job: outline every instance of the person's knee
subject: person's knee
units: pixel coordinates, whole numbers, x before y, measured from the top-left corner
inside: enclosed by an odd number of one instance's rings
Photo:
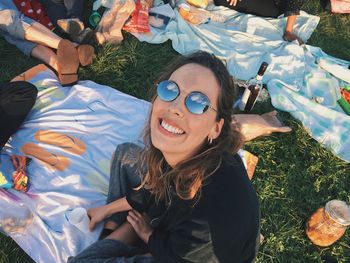
[[[18,11],[9,9],[3,9],[5,10],[0,10],[0,29],[11,34],[11,32],[10,27],[11,27],[14,22],[15,24],[18,15]]]

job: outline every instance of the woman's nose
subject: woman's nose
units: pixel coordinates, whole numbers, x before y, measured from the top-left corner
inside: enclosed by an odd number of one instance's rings
[[[175,100],[171,101],[169,105],[169,110],[170,112],[179,116],[183,116],[184,104],[184,100],[183,102],[182,96],[178,96]]]

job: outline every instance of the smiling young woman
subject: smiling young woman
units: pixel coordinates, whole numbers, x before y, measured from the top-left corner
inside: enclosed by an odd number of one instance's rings
[[[234,89],[232,80],[222,62],[208,53],[199,52],[177,61],[161,76],[156,85],[157,93],[153,100],[152,108],[144,136],[144,148],[129,143],[118,146],[112,161],[109,195],[105,206],[90,209],[88,212],[91,218],[91,228],[106,219],[105,228],[113,229],[112,234],[92,245],[68,262],[109,262],[114,259],[118,262],[238,262],[253,262],[257,252],[257,241],[259,230],[259,206],[255,191],[248,178],[240,157],[236,153],[242,141],[240,133],[237,128],[231,125],[232,106],[234,97]]]

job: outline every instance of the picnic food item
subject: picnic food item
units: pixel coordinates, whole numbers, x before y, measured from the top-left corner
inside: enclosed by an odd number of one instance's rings
[[[153,1],[151,0],[136,0],[135,7],[135,9],[129,21],[127,21],[123,28],[125,30],[131,33],[146,33],[150,31],[148,20],[149,16],[149,10],[153,3]]]
[[[11,158],[13,165],[15,169],[12,176],[13,182],[13,187],[14,189],[19,191],[26,192],[28,189],[28,176],[26,175],[26,171],[27,157],[23,156],[12,155]]]
[[[1,171],[0,172],[0,188],[6,188],[4,189],[10,188],[12,187],[12,183],[8,181]]]
[[[187,0],[187,2],[191,5],[195,6],[196,7],[203,8],[205,9],[208,5],[209,1],[207,0]]]
[[[181,3],[183,4],[180,4],[178,9],[179,13],[183,18],[184,19],[192,24],[197,25],[205,23],[209,21],[210,19],[210,13],[206,10],[194,7],[185,3]]]
[[[0,198],[0,206],[2,210],[7,212],[0,214],[0,231],[8,235],[24,234],[27,228],[33,221],[33,215],[31,211],[23,203],[19,203],[5,198]]]
[[[252,78],[247,82],[247,86],[242,96],[241,101],[239,105],[240,110],[245,111],[243,112],[248,112],[252,110],[259,95],[262,89],[262,82],[263,76],[268,66],[268,63],[264,62],[260,65],[260,67],[257,74],[254,78]]]
[[[348,115],[350,115],[350,88],[346,87],[345,87],[341,89],[340,88],[341,97],[338,101],[339,104],[342,108],[344,112]]]
[[[307,235],[313,243],[319,246],[325,247],[330,245],[337,241],[346,231],[346,227],[350,225],[350,208],[345,202],[338,200],[332,200],[327,202],[325,206],[318,209],[310,218],[307,224],[306,233]]]

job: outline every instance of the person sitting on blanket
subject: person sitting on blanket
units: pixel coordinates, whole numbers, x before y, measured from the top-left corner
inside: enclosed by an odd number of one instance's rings
[[[283,39],[287,41],[292,41],[297,40],[301,45],[304,41],[293,33],[293,28],[297,17],[304,2],[304,0],[214,0],[215,5],[220,6],[224,6],[237,11],[244,13],[251,14],[263,17],[272,17],[276,18],[282,14],[287,18],[287,22],[284,33]]]
[[[112,231],[106,238],[96,242],[76,256],[68,259],[68,263],[89,262],[171,262],[252,262],[256,256],[259,233],[259,207],[257,195],[248,177],[242,161],[237,152],[243,140],[238,129],[231,124],[232,105],[234,100],[232,81],[227,70],[221,61],[204,51],[180,59],[160,78],[156,88],[157,91],[145,130],[145,149],[130,143],[118,145],[112,161],[111,172],[107,205],[89,209],[90,225],[91,229],[104,220],[108,220],[104,226]]]
[[[0,146],[0,150],[1,150],[10,137],[12,135],[16,132],[34,105],[36,100],[38,91],[36,87],[29,82],[21,81],[16,81],[14,82],[4,83],[0,83]]]
[[[94,31],[89,28],[85,28],[83,21],[83,10],[84,0],[41,0],[41,2],[44,6],[49,18],[54,25],[59,27],[63,32],[67,33],[72,41],[80,44],[84,44],[89,43],[94,35]]]
[[[53,68],[58,74],[59,80],[63,86],[72,85],[78,81],[77,70],[78,72],[79,63],[83,66],[89,65],[94,57],[95,56],[93,47],[89,45],[82,45],[78,46],[71,42],[60,37],[41,24],[27,17],[20,13],[14,3],[10,0],[0,2],[0,35],[3,35],[8,42],[18,47],[24,54],[32,56],[42,61]],[[53,49],[57,49],[57,54],[52,50]]]

